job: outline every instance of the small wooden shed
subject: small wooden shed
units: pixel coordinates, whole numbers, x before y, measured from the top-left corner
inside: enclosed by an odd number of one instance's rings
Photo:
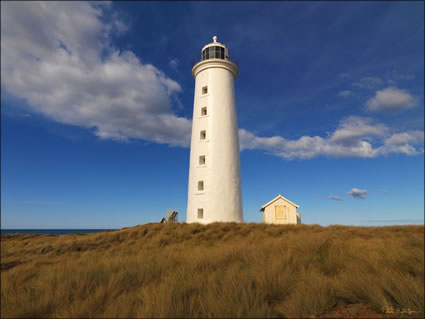
[[[301,217],[300,213],[296,211],[299,206],[279,194],[279,195],[261,207],[260,211],[263,213],[263,222],[271,224],[301,224]]]

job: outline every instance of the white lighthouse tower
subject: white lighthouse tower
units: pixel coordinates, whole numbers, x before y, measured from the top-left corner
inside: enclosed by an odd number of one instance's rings
[[[189,174],[187,216],[187,223],[197,222],[201,223],[222,222],[243,222],[240,174],[240,152],[234,89],[234,80],[238,74],[238,67],[234,60],[229,57],[229,52],[225,45],[218,42],[215,35],[213,41],[202,48],[202,56],[192,69],[192,73],[195,79],[195,87]]]

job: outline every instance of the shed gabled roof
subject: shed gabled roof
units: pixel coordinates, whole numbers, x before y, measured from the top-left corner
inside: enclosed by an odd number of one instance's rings
[[[301,207],[300,206],[292,202],[284,197],[280,194],[277,194],[279,195],[261,207],[260,211],[264,211],[265,208],[274,202],[279,199],[282,199],[288,202],[293,205],[297,208]]]

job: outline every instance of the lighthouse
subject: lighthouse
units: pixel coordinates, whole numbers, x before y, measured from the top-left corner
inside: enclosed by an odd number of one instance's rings
[[[213,36],[213,41],[202,48],[200,58],[195,61],[192,70],[192,74],[195,79],[194,102],[190,156],[190,161],[188,191],[187,218],[187,223],[236,222],[243,222],[240,169],[240,151],[234,88],[234,81],[238,74],[238,66],[235,60],[230,57],[228,49],[224,44],[217,42],[217,37]]]

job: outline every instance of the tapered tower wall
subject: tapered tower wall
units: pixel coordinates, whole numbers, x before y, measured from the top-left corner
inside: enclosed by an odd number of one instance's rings
[[[194,107],[193,114],[189,177],[187,216],[187,222],[209,223],[218,221],[229,222],[243,222],[240,174],[240,152],[234,89],[234,80],[239,72],[237,66],[228,60],[210,59],[197,63],[192,70],[195,80]],[[204,156],[205,163],[199,159]],[[203,183],[200,188],[199,182]]]

